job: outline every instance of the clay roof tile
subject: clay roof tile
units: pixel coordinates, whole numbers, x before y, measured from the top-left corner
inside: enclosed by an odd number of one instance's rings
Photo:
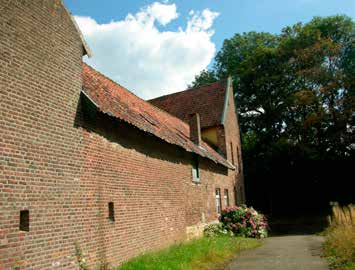
[[[209,159],[228,168],[234,169],[234,166],[204,142],[199,146],[193,143],[190,139],[190,132],[189,125],[180,119],[158,108],[146,101],[136,96],[131,92],[122,86],[114,82],[86,64],[83,64],[83,92],[101,112],[108,114],[126,122],[144,131],[154,135],[168,143],[181,147],[187,151]]]

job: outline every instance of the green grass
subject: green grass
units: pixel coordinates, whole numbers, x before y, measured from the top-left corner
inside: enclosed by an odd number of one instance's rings
[[[180,244],[171,247],[157,252],[154,252],[139,256],[124,264],[116,270],[201,270],[214,269],[234,257],[237,252],[243,250],[257,247],[261,245],[261,241],[256,239],[221,236],[209,238],[205,237]]]

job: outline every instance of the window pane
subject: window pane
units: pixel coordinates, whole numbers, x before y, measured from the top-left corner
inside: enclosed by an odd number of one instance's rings
[[[215,191],[216,197],[216,204],[217,212],[218,216],[220,216],[222,208],[221,210],[221,195],[219,187],[218,189],[217,187]]]
[[[224,202],[227,207],[229,207],[229,198],[228,189],[225,189],[224,192]]]
[[[199,181],[200,176],[199,171],[199,162],[198,157],[197,155],[193,155],[192,162],[192,173],[193,181]]]

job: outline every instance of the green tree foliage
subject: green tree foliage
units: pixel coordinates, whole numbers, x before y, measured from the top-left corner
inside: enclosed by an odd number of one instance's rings
[[[216,75],[214,71],[212,70],[202,70],[200,74],[195,76],[195,79],[192,84],[188,86],[189,88],[192,87],[197,87],[211,83],[215,82],[218,80]]]
[[[303,164],[309,161],[321,163],[330,160],[347,160],[353,157],[352,137],[353,119],[352,109],[354,102],[354,89],[355,25],[351,18],[344,16],[334,16],[330,17],[316,17],[307,24],[298,23],[290,27],[285,27],[280,34],[250,32],[236,35],[230,39],[226,39],[221,50],[217,53],[213,70],[202,72],[192,84],[198,86],[211,78],[215,80],[232,75],[237,107],[242,134],[246,182],[269,178],[277,179],[286,177],[274,174],[282,163],[287,168],[293,167],[294,163]],[[318,178],[312,174],[311,179]]]

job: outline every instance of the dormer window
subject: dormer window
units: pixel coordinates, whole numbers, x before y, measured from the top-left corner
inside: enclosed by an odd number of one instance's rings
[[[192,178],[193,182],[200,182],[200,176],[199,167],[199,163],[198,156],[197,155],[193,155],[192,160]]]

